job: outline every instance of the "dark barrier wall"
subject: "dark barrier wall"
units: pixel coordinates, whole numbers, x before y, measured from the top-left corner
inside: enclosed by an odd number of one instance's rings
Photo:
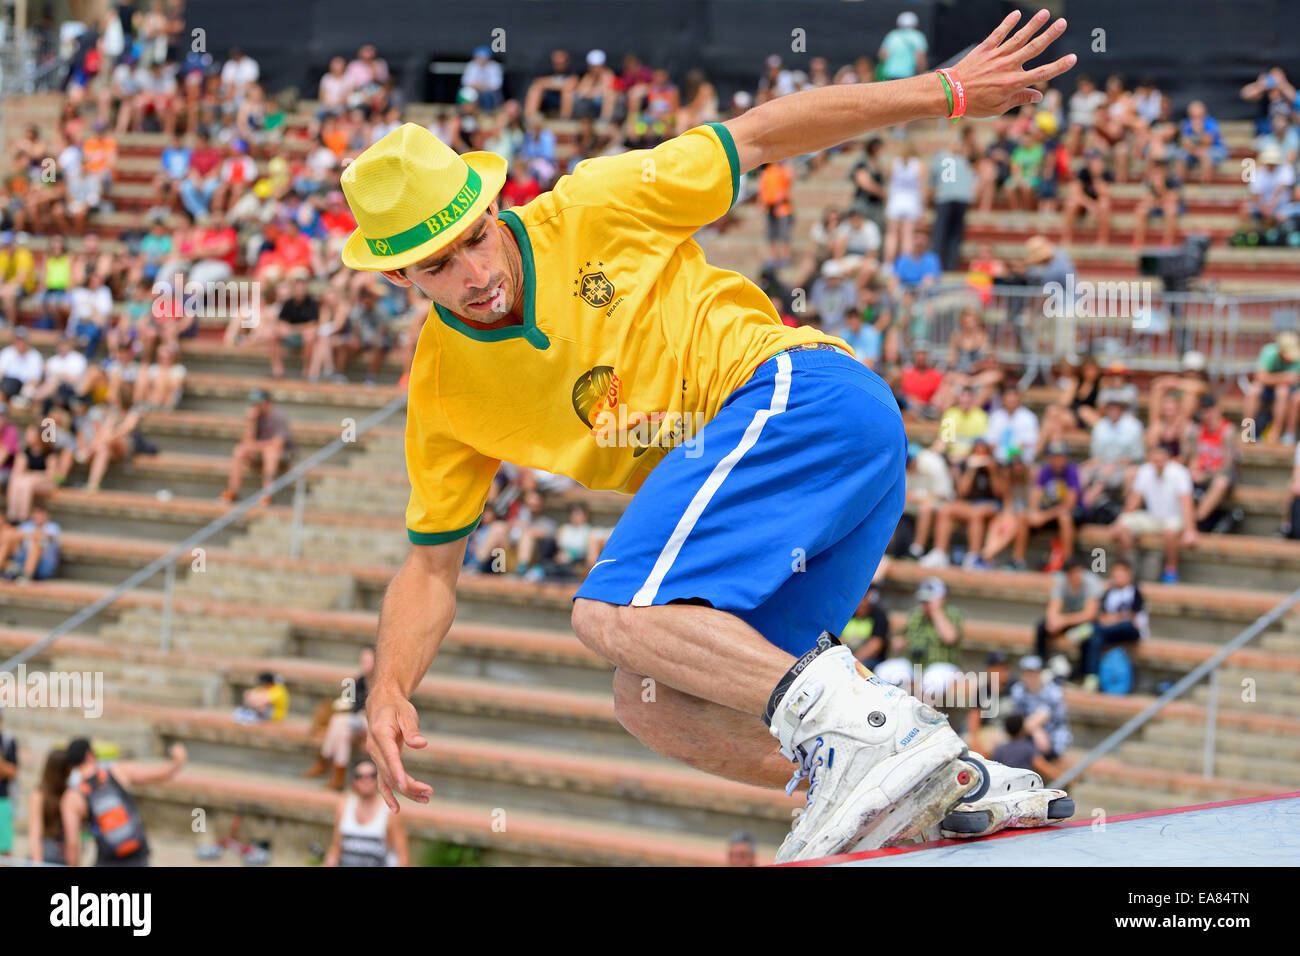
[[[510,95],[522,96],[527,79],[546,67],[549,49],[562,45],[580,65],[588,48],[603,48],[616,69],[625,51],[636,51],[646,62],[667,67],[679,81],[687,66],[702,65],[723,94],[755,87],[765,55],[780,52],[789,66],[805,66],[810,55],[826,56],[833,69],[865,53],[873,56],[900,10],[915,10],[932,44],[932,62],[942,61],[981,39],[1014,5],[1003,0],[892,2],[877,0],[461,0],[307,0],[281,3],[262,0],[189,0],[189,25],[205,29],[209,50],[218,56],[236,44],[258,59],[269,89],[296,86],[304,96],[314,99],[319,78],[332,54],[351,56],[362,42],[375,42],[409,96],[424,100],[435,90],[428,68],[433,60],[464,61],[475,45],[492,43],[495,29],[504,29],[505,52],[497,57],[506,67]],[[1054,48],[1055,56],[1074,51],[1081,57],[1077,70],[1100,79],[1117,72],[1131,82],[1150,74],[1173,96],[1178,111],[1192,98],[1201,98],[1222,118],[1255,116],[1255,108],[1238,100],[1238,88],[1272,65],[1282,65],[1293,79],[1300,75],[1300,1],[1286,0],[1067,0],[1063,8],[1071,30]],[[792,30],[803,29],[806,53],[791,52]],[[1093,51],[1095,29],[1104,31],[1105,52]]]

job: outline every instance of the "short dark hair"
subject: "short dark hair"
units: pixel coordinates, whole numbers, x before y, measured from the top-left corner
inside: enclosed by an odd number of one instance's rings
[[[1024,719],[1023,715],[1017,714],[1010,714],[1005,721],[1005,728],[1008,734],[1014,738],[1019,736],[1023,729],[1024,723]]]
[[[88,738],[78,737],[69,742],[65,752],[68,767],[76,767],[85,762],[86,758],[92,751],[91,743]]]
[[[1076,555],[1071,555],[1065,559],[1062,568],[1065,573],[1069,573],[1070,571],[1083,568],[1083,561]]]

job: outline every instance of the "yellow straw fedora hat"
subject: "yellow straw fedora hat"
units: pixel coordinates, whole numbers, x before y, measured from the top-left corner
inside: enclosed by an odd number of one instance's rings
[[[342,173],[341,186],[358,227],[343,245],[342,262],[350,268],[371,271],[396,270],[421,261],[452,242],[487,209],[504,184],[507,166],[505,158],[483,150],[459,155],[422,126],[407,122],[363,151]]]

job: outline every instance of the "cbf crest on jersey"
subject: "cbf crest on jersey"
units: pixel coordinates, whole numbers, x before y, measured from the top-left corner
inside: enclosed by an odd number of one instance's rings
[[[575,294],[593,307],[602,308],[609,304],[615,295],[615,287],[602,270],[603,262],[593,263],[589,261],[579,269],[579,277],[574,280]]]

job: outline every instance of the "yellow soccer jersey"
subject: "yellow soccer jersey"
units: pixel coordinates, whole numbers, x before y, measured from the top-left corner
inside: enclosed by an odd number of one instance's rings
[[[766,295],[742,274],[710,266],[691,235],[726,212],[735,201],[739,179],[738,155],[728,130],[718,123],[694,128],[651,149],[585,160],[532,203],[499,215],[519,243],[523,267],[523,324],[488,330],[475,329],[441,306],[434,306],[421,333],[410,377],[406,453],[412,491],[406,516],[409,537],[416,544],[436,544],[468,535],[478,524],[500,460],[569,476],[590,488],[634,492],[673,445],[691,440],[764,360],[789,346],[826,341],[853,353],[843,341],[808,328],[789,328],[781,322]]]

